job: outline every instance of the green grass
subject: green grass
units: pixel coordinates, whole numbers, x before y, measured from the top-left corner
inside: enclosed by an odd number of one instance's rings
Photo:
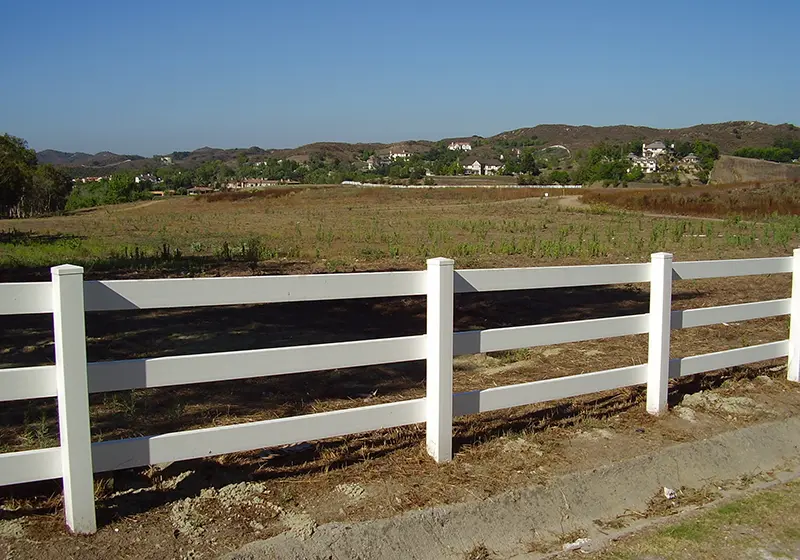
[[[661,528],[644,532],[615,543],[596,558],[603,560],[632,560],[648,557],[680,560],[697,558],[718,559],[759,558],[766,557],[759,551],[766,551],[776,557],[795,558],[800,551],[800,525],[797,521],[796,514],[800,505],[800,482],[794,482],[705,511],[689,519]]]

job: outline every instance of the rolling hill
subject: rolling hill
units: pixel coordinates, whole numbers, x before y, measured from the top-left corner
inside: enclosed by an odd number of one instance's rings
[[[737,149],[745,146],[762,147],[770,146],[776,138],[788,138],[800,140],[800,128],[790,124],[773,125],[752,121],[732,121],[723,123],[703,124],[685,128],[663,129],[625,125],[597,127],[582,125],[546,124],[508,131],[486,138],[474,136],[489,152],[494,145],[517,140],[535,140],[539,146],[564,146],[572,152],[587,148],[602,141],[616,143],[638,140],[648,141],[661,140],[676,142],[686,140],[706,140],[718,145],[722,154],[730,154]],[[190,168],[198,166],[207,161],[220,160],[225,161],[236,160],[242,153],[251,161],[269,157],[288,158],[303,162],[314,155],[346,162],[356,160],[364,150],[385,153],[392,146],[400,146],[413,152],[429,150],[436,142],[421,140],[410,140],[393,144],[371,143],[318,142],[290,149],[264,149],[257,147],[229,149],[205,147],[189,152],[174,152],[170,155],[174,164]],[[123,169],[142,170],[163,165],[159,157],[147,158],[136,155],[120,155],[105,151],[95,154],[62,152],[53,150],[45,150],[37,153],[40,162],[70,168],[83,175],[106,173]],[[440,142],[450,142],[450,138]]]

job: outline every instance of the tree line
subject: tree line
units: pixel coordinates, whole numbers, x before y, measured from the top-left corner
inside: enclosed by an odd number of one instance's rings
[[[775,139],[772,146],[768,147],[747,147],[736,150],[732,155],[742,157],[766,160],[781,163],[789,163],[800,158],[800,140],[785,138]]]
[[[5,133],[0,139],[0,216],[20,218],[58,212],[64,209],[72,187],[72,180],[68,175],[50,165],[38,165],[35,151],[29,148],[24,140]]]

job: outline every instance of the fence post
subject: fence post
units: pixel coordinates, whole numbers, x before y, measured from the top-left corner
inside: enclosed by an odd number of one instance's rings
[[[96,532],[93,468],[92,464],[88,394],[83,275],[83,268],[71,265],[62,265],[51,268],[53,295],[53,311],[57,382],[57,393],[65,515],[68,528],[74,533],[87,534]]]
[[[651,254],[650,310],[649,315],[649,341],[646,408],[648,413],[658,415],[666,412],[669,377],[670,343],[671,325],[672,267],[672,254],[663,252]]]
[[[452,458],[453,380],[453,340],[454,260],[445,258],[435,258],[427,260],[427,362],[426,385],[426,438],[427,450],[437,463],[449,462]]]
[[[791,381],[800,382],[800,249],[795,249],[793,253],[792,282],[792,287],[790,315],[789,352],[788,361],[788,373],[787,378]]]

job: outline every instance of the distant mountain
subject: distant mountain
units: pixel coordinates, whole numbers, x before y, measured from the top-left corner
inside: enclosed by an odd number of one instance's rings
[[[677,142],[687,140],[706,140],[718,145],[722,153],[729,154],[744,146],[763,147],[770,146],[776,138],[800,139],[800,128],[790,124],[773,125],[752,121],[733,121],[713,124],[702,124],[686,128],[666,129],[621,125],[601,127],[547,124],[507,131],[488,138],[474,136],[464,140],[481,141],[480,153],[490,153],[493,146],[511,141],[535,139],[538,146],[562,146],[573,152],[603,142],[619,143],[640,140],[649,142],[660,140]],[[213,160],[232,161],[243,155],[250,161],[257,161],[261,158],[287,158],[302,162],[316,156],[348,162],[358,159],[364,151],[387,153],[392,146],[414,152],[429,150],[437,142],[421,140],[392,143],[362,143],[318,142],[290,149],[264,149],[254,146],[249,148],[227,149],[205,147],[189,152],[175,152],[167,155],[175,165],[192,168]],[[135,155],[120,155],[109,152],[101,152],[93,155],[79,152],[71,153],[49,150],[37,153],[39,162],[72,168],[76,174],[107,173],[122,169],[141,170],[165,165],[161,157],[147,158]],[[446,143],[454,139],[445,139],[440,141]]]
[[[45,150],[37,153],[37,158],[39,163],[73,167],[104,168],[118,166],[124,163],[146,159],[141,156],[135,155],[120,155],[105,151],[93,155],[81,152],[71,153],[52,150]]]

